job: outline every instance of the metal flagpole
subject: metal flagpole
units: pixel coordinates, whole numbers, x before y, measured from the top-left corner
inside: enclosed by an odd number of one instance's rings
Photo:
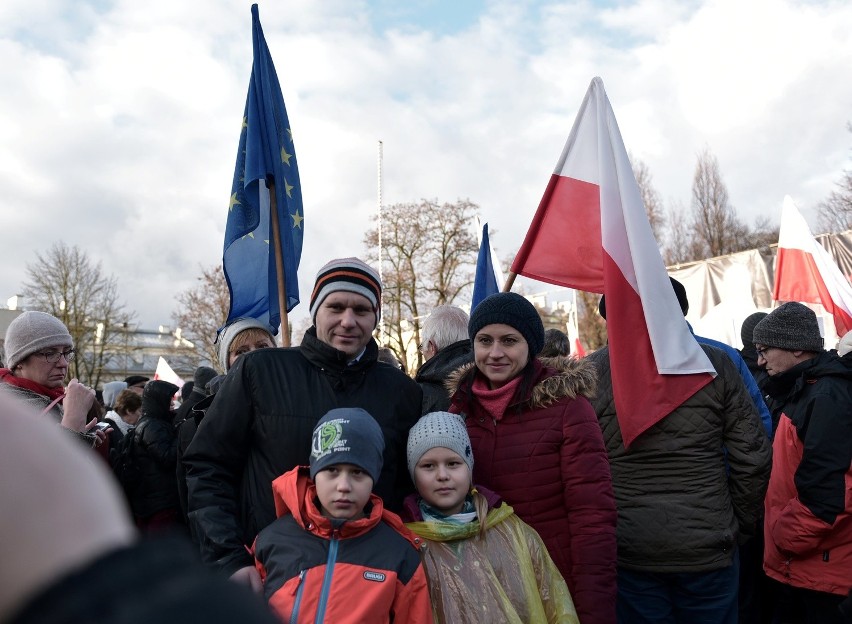
[[[378,142],[377,167],[377,182],[378,187],[377,191],[378,207],[378,267],[380,282],[383,277],[382,264],[382,216],[383,194],[383,143],[380,139]],[[379,344],[382,345],[384,340],[384,315],[380,315],[379,332]],[[380,312],[382,308],[382,299],[380,296],[379,305]]]

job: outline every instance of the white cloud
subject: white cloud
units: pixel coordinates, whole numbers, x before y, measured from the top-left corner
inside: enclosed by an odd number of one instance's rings
[[[376,209],[376,147],[384,140],[385,202],[471,198],[498,233],[493,242],[503,256],[518,247],[568,133],[590,78],[602,75],[628,148],[647,163],[662,197],[688,203],[695,154],[707,145],[718,157],[733,203],[747,220],[763,214],[777,221],[783,195],[790,193],[813,223],[815,204],[824,197],[849,161],[850,134],[846,133],[852,85],[846,78],[852,62],[852,7],[845,3],[780,0],[680,2],[673,0],[642,0],[598,7],[592,2],[490,2],[478,18],[448,33],[403,23],[377,33],[370,20],[378,4],[300,1],[260,6],[263,26],[280,77],[297,148],[306,212],[306,235],[300,276],[303,300],[293,318],[304,318],[313,274],[330,256],[366,255],[361,240]],[[0,300],[19,291],[27,263],[57,240],[81,246],[119,278],[122,296],[147,327],[169,323],[177,292],[192,285],[199,268],[220,261],[225,213],[251,61],[251,22],[247,4],[236,1],[117,0],[82,3],[69,0],[7,0],[0,5],[0,75],[7,96],[0,100],[0,183],[4,189],[3,230],[4,270],[0,276]]]

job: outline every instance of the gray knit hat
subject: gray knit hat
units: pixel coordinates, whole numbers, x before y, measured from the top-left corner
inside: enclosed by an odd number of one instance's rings
[[[312,321],[315,325],[317,311],[325,298],[331,293],[341,291],[349,292],[361,295],[368,299],[376,313],[377,324],[381,313],[380,305],[382,285],[379,275],[372,267],[355,257],[349,257],[330,261],[320,269],[317,275],[309,306]]]
[[[755,312],[746,317],[743,322],[741,328],[741,340],[744,346],[744,347],[753,346],[754,341],[753,338],[753,334],[755,326],[768,315],[766,312]]]
[[[102,393],[104,404],[107,408],[112,409],[119,393],[123,390],[127,388],[127,383],[123,381],[112,381],[104,384]]]
[[[274,339],[275,331],[266,323],[254,318],[241,318],[233,321],[228,325],[221,329],[217,338],[219,362],[222,370],[227,372],[229,369],[228,356],[231,345],[238,334],[245,330],[253,328],[262,330],[268,333],[274,344]]]
[[[374,483],[378,480],[383,465],[384,439],[380,426],[370,414],[361,408],[337,408],[329,411],[319,420],[313,431],[310,458],[310,475],[313,480],[317,473],[331,465],[344,463],[356,465],[361,468],[373,479]]]
[[[787,302],[775,309],[755,326],[753,332],[753,343],[793,351],[819,352],[823,350],[824,341],[819,331],[819,327],[815,313],[809,307],[797,302]]]
[[[64,347],[73,348],[73,340],[66,326],[57,318],[50,314],[38,311],[26,311],[15,318],[8,326],[5,337],[6,366],[11,370],[29,356],[45,348],[52,347]]]
[[[489,296],[479,303],[471,313],[468,328],[469,338],[473,341],[477,333],[484,327],[490,324],[506,324],[519,331],[528,344],[530,357],[534,357],[542,350],[544,343],[544,327],[540,316],[534,305],[521,295],[513,292],[501,292]]]
[[[422,456],[432,448],[439,447],[450,449],[459,455],[465,462],[472,473],[474,460],[470,440],[465,424],[459,415],[446,412],[432,412],[422,416],[409,432],[407,447],[407,461],[409,471],[413,480],[415,467]]]

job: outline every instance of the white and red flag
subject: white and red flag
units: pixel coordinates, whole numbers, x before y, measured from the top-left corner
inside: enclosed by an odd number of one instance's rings
[[[663,418],[715,377],[715,369],[690,332],[676,298],[651,229],[620,132],[600,77],[592,80],[566,144],[523,243],[512,265],[512,271],[537,280],[605,294],[614,400],[625,446],[629,446],[640,434]]]
[[[821,304],[833,317],[837,335],[841,337],[852,328],[852,287],[827,250],[815,240],[806,222],[790,197],[785,195],[782,212],[773,294],[775,301],[794,301]]]
[[[154,376],[154,380],[163,380],[174,384],[181,388],[184,384],[184,380],[179,376],[174,371],[162,356],[160,356],[157,365]]]

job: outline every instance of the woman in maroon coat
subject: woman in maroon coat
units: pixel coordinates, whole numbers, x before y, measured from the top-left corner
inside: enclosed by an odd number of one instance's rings
[[[459,369],[450,382],[453,393],[450,411],[464,415],[476,459],[474,481],[494,491],[515,508],[516,514],[539,533],[570,589],[582,624],[613,624],[615,620],[616,574],[616,512],[608,460],[595,412],[587,399],[594,391],[596,373],[589,362],[560,358],[538,360],[544,339],[543,324],[534,306],[517,293],[501,293],[488,297],[472,311],[468,331],[474,347],[474,363]]]

